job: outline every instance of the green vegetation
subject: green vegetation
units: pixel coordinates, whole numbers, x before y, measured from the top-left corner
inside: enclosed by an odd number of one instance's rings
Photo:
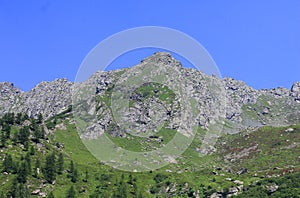
[[[44,122],[39,117],[35,119],[22,114],[8,114],[0,119],[1,138],[0,169],[0,181],[2,185],[0,191],[0,197],[39,197],[43,192],[49,197],[132,197],[196,197],[194,196],[207,197],[219,191],[224,196],[230,193],[230,189],[238,185],[233,182],[238,180],[243,182],[244,188],[239,192],[238,197],[299,197],[300,167],[299,151],[300,133],[300,124],[288,127],[264,127],[252,132],[245,132],[234,135],[228,135],[220,138],[216,145],[218,152],[200,158],[197,150],[201,145],[201,141],[206,131],[200,128],[193,142],[181,157],[176,162],[157,170],[140,173],[134,173],[119,171],[100,162],[91,155],[79,138],[74,125],[69,123],[70,116],[68,111]],[[173,138],[176,131],[164,128],[153,137],[141,138],[134,137],[124,138],[110,137],[116,144],[130,150],[137,151],[156,148],[169,141]],[[236,174],[242,168],[247,169],[242,174]],[[62,129],[56,127],[60,123],[66,127]],[[52,130],[47,136],[45,131]]]

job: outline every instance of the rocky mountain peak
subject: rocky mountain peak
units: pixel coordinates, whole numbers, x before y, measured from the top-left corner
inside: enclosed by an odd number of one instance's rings
[[[183,68],[180,62],[167,52],[158,52],[153,55],[144,59],[136,66],[147,66],[147,64],[154,64],[159,67],[168,66],[177,67],[179,72],[193,84],[187,86],[187,90],[200,108],[199,125],[206,127],[211,123],[220,123],[224,121],[231,127],[231,131],[235,127],[242,131],[243,128],[260,126],[266,124],[288,124],[300,121],[300,82],[295,83],[290,90],[283,88],[279,88],[267,90],[256,90],[248,86],[243,82],[230,78],[220,79],[215,77],[203,75],[200,71],[189,68]],[[56,115],[69,107],[72,103],[71,97],[74,84],[65,79],[57,79],[50,82],[41,82],[28,92],[23,92],[8,82],[0,83],[0,115],[9,112],[25,112],[30,116],[36,117],[40,112],[46,118]],[[86,81],[79,84],[81,86],[93,86],[91,90],[95,92],[96,100],[91,98],[87,101],[92,103],[88,105],[93,105],[100,108],[97,113],[105,115],[99,121],[99,125],[94,128],[101,128],[103,132],[113,124],[112,114],[105,98],[108,98],[114,84],[127,69],[123,69],[106,72],[106,71],[97,72]],[[165,97],[165,101],[161,102],[169,112],[172,112],[172,104],[176,104],[181,101],[170,102],[170,97]],[[173,95],[165,89],[154,87],[155,93],[149,92],[148,95],[156,95],[159,93]],[[135,93],[133,104],[145,101],[139,97],[146,94],[140,93]],[[142,104],[138,104],[137,111],[147,113]],[[141,123],[140,118],[136,117],[137,124]],[[149,86],[147,90],[153,90]],[[149,118],[142,118],[146,120]]]
[[[157,52],[153,54],[153,55],[146,58],[141,61],[144,64],[151,63],[158,64],[160,66],[166,65],[171,66],[182,67],[181,63],[177,60],[168,52]]]
[[[291,89],[291,93],[290,95],[295,98],[295,102],[296,100],[299,104],[300,102],[300,82],[295,82],[297,83],[294,83]]]
[[[0,89],[1,93],[0,91],[1,94],[10,93],[19,93],[22,91],[19,88],[15,87],[13,83],[9,82],[0,82]]]
[[[291,92],[300,92],[300,82],[295,82],[292,87],[291,90]]]

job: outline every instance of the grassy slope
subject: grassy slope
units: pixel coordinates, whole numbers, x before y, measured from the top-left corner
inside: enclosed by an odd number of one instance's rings
[[[161,173],[167,175],[169,182],[181,185],[188,183],[191,187],[196,189],[202,184],[219,190],[231,187],[233,184],[225,179],[229,177],[235,180],[242,180],[247,185],[254,181],[267,176],[282,173],[288,167],[294,166],[293,171],[299,171],[299,146],[289,149],[283,149],[287,146],[291,145],[293,141],[300,140],[300,125],[293,126],[294,132],[289,133],[285,132],[286,127],[275,128],[271,127],[265,127],[253,132],[246,136],[242,134],[227,136],[220,140],[219,143],[225,140],[229,142],[222,149],[219,145],[219,152],[215,154],[206,156],[201,159],[195,149],[199,144],[196,139],[190,147],[179,160],[177,164],[171,164],[157,171],[144,173],[132,173],[137,180],[140,187],[145,191],[149,190],[149,185],[155,185],[153,178],[157,173]],[[81,142],[78,136],[70,125],[67,131],[58,130],[55,134],[56,140],[60,142],[64,142],[66,154],[76,161],[79,167],[79,172],[84,172],[87,167],[93,172],[108,172],[118,178],[122,173],[103,165],[99,165],[96,159],[89,153]],[[258,149],[253,151],[247,156],[237,160],[233,163],[224,163],[223,156],[252,146],[258,144]],[[241,175],[235,173],[240,167],[244,167],[248,169],[248,173]],[[223,170],[218,171],[218,175],[211,174],[215,167],[223,167]],[[116,142],[121,145],[126,146],[119,137]],[[135,144],[131,144],[130,148],[134,150],[138,150],[135,146]],[[233,173],[228,173],[227,168],[233,170]],[[97,182],[92,180],[91,182],[95,187]],[[166,170],[171,170],[173,173],[167,173]],[[60,194],[61,190],[55,190]]]
[[[143,197],[154,197],[156,196],[148,192],[157,193],[161,192],[161,197],[165,196],[161,190],[176,185],[177,193],[184,190],[187,182],[190,191],[202,189],[210,194],[218,190],[227,189],[235,185],[231,181],[227,181],[226,178],[230,178],[243,181],[246,186],[270,176],[279,175],[290,174],[290,172],[299,172],[299,145],[286,149],[295,142],[300,142],[300,125],[292,126],[294,132],[286,132],[287,127],[264,127],[248,134],[244,133],[227,136],[220,139],[217,144],[218,149],[217,153],[200,158],[199,154],[196,150],[200,144],[201,137],[197,135],[194,141],[181,157],[177,159],[178,163],[169,165],[153,172],[133,173],[119,171],[102,164],[90,154],[81,141],[73,125],[68,124],[65,120],[66,130],[57,129],[54,134],[54,138],[50,138],[50,142],[44,141],[46,154],[58,149],[54,146],[56,142],[63,143],[65,148],[62,151],[65,157],[65,172],[57,177],[54,193],[55,197],[65,197],[66,191],[73,185],[75,187],[78,197],[87,197],[97,189],[104,191],[111,192],[118,191],[118,184],[123,174],[126,182],[127,182],[130,174],[136,179],[136,183],[139,192],[143,192]],[[258,148],[248,153],[249,155],[237,159],[233,162],[225,162],[223,158],[229,154],[238,154],[243,150],[257,144]],[[70,160],[74,161],[79,173],[78,182],[72,183],[68,177],[66,172],[69,168]],[[15,159],[19,159],[24,151],[18,145],[2,150],[1,157],[5,153],[11,153]],[[1,174],[0,179],[3,184],[0,191],[7,191],[12,181],[13,175],[7,175]],[[39,185],[43,177],[41,174],[39,180],[32,177],[28,177],[29,182],[32,186],[30,190],[36,189]],[[235,173],[240,167],[248,168],[248,173],[240,175]],[[36,152],[32,159],[32,165],[37,157],[44,160],[44,155],[40,152]],[[134,190],[133,186],[127,183],[127,192],[130,197]],[[113,140],[121,146],[128,146],[119,137]],[[42,190],[48,192],[52,190],[53,186],[46,183]],[[163,179],[157,182],[154,179],[157,174],[163,175]],[[140,145],[131,144],[131,149],[138,150]],[[86,171],[88,171],[88,181],[84,182]],[[173,136],[165,136],[167,142]],[[222,142],[228,142],[223,146]],[[234,171],[230,174],[228,170]],[[12,131],[17,130],[14,127]],[[36,146],[32,142],[31,145]],[[218,169],[219,166],[222,170]]]

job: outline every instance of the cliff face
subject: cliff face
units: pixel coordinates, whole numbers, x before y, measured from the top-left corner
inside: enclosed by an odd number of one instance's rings
[[[65,79],[57,79],[51,82],[41,82],[31,90],[28,92],[22,92],[12,84],[7,82],[0,83],[0,114],[3,114],[7,112],[16,112],[14,113],[22,112],[26,112],[30,116],[36,117],[40,113],[46,117],[50,117],[60,112],[71,104],[70,98],[72,85],[73,83],[69,82]]]
[[[208,76],[194,69],[183,68],[180,63],[167,53],[157,53],[152,56],[145,59],[135,67],[146,68],[150,64],[155,64],[159,69],[167,66],[175,68],[181,74],[177,81],[188,79],[190,83],[182,84],[182,88],[186,90],[189,97],[193,98],[195,104],[198,110],[197,120],[199,125],[204,128],[208,128],[214,125],[225,125],[229,132],[235,132],[250,127],[256,127],[264,125],[285,125],[300,122],[300,82],[295,83],[290,90],[283,88],[279,88],[267,90],[256,90],[248,86],[243,82],[228,78],[220,79],[214,76]],[[25,112],[30,116],[36,117],[40,112],[46,119],[63,111],[70,105],[72,105],[72,91],[75,87],[74,83],[69,82],[65,79],[58,79],[51,82],[42,82],[28,92],[24,92],[13,86],[13,84],[6,82],[0,83],[0,114],[2,115],[7,112]],[[172,90],[154,83],[143,85],[146,89],[137,89],[130,95],[130,115],[127,115],[127,121],[135,124],[137,130],[144,131],[151,128],[151,123],[153,124],[153,114],[159,117],[159,120],[165,121],[169,120],[168,127],[178,130],[177,122],[180,117],[179,110],[181,101],[176,96]],[[84,135],[91,137],[96,137],[101,133],[108,130],[115,136],[121,136],[125,135],[119,129],[117,123],[115,123],[109,101],[113,89],[120,78],[129,79],[126,73],[129,69],[123,69],[119,70],[106,72],[97,72],[85,82],[75,86],[89,86],[91,89],[92,97],[85,100],[88,106],[88,111],[92,114],[96,114],[97,122],[88,128],[89,132]],[[162,108],[159,110],[151,108],[158,105]]]

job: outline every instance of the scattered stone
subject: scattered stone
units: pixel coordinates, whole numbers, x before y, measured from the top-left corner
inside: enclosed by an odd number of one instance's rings
[[[216,193],[214,193],[209,197],[212,198],[222,198],[224,196],[220,193],[214,192]]]
[[[239,185],[243,185],[244,183],[245,182],[238,180],[233,181],[234,184]]]
[[[240,170],[236,173],[239,175],[247,173],[247,169],[246,168],[243,168],[239,169]]]
[[[270,184],[272,185],[268,185],[264,187],[268,190],[269,193],[274,193],[276,191],[278,191],[276,190],[280,187],[279,186],[275,184]]]
[[[262,114],[264,115],[269,114],[270,110],[269,112],[269,108],[264,108]]]
[[[40,189],[38,189],[33,191],[32,190],[31,195],[39,195],[40,191]]]
[[[44,198],[48,195],[44,192],[40,192],[39,195],[40,196],[43,198]]]
[[[235,187],[231,188],[230,187],[228,193],[231,194],[237,195],[236,194],[240,191]]]
[[[284,131],[286,132],[293,132],[295,130],[293,128],[289,128]]]

